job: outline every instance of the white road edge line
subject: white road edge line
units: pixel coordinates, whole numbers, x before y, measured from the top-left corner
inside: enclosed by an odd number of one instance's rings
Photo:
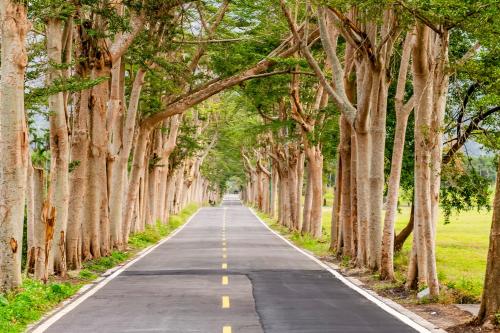
[[[318,264],[329,272],[346,285],[366,298],[387,312],[414,329],[421,333],[429,333],[432,331],[417,323],[407,316],[399,312],[385,303],[381,300],[367,292],[365,289],[359,287],[347,279],[338,272],[327,265],[317,258],[298,247],[290,241],[269,227],[255,212],[252,208],[249,208],[253,215],[269,230],[299,252]],[[445,332],[441,330],[432,330],[435,332]]]
[[[145,256],[153,251],[158,247],[172,238],[187,226],[192,220],[203,208],[199,208],[185,223],[161,241],[140,253],[137,257],[133,259],[110,275],[102,280],[89,290],[79,296],[73,301],[67,305],[62,307],[61,309],[41,323],[40,325],[33,329],[30,333],[41,333],[48,329],[53,324],[75,308],[84,301],[94,294],[119,275],[130,266],[141,259]]]

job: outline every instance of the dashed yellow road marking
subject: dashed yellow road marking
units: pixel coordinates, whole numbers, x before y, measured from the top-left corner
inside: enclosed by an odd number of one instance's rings
[[[228,248],[224,247],[223,246],[222,251],[226,252],[224,251],[227,251],[227,249]]]
[[[227,254],[224,253],[222,256],[225,260],[227,258]]]
[[[228,276],[222,276],[222,285],[228,285],[229,281]]]
[[[230,308],[230,303],[229,296],[222,296],[222,308],[225,309]]]
[[[222,263],[222,269],[227,269],[228,267],[227,263]]]
[[[224,240],[222,244],[224,246],[226,246],[226,242]]]
[[[224,326],[222,332],[223,333],[232,333],[232,329],[231,326]]]

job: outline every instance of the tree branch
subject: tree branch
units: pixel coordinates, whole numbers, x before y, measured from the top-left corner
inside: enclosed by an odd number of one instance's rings
[[[328,93],[336,103],[339,108],[346,118],[353,125],[356,117],[356,109],[341,96],[335,91],[328,82],[318,63],[316,61],[310,52],[307,46],[301,38],[298,32],[290,13],[287,8],[284,0],[280,0],[280,4],[283,12],[287,20],[288,24],[297,43],[299,47],[306,59],[318,78],[320,82]]]
[[[452,147],[451,147],[443,158],[442,163],[446,164],[450,162],[458,150],[462,147],[472,134],[475,130],[480,129],[480,123],[484,120],[489,116],[495,113],[500,111],[500,106],[497,106],[490,109],[484,113],[480,113],[473,118],[464,133],[460,137],[456,138],[456,141]]]

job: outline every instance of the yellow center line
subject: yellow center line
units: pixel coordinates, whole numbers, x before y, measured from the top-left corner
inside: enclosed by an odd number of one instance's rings
[[[231,326],[224,326],[222,332],[223,333],[232,333],[232,331]]]
[[[224,247],[223,246],[222,251],[226,252],[224,251],[227,251],[227,249],[228,248]]]
[[[225,248],[226,245],[226,242],[224,240],[222,244]]]
[[[222,263],[222,269],[227,269],[228,267],[227,263]]]
[[[227,255],[225,253],[221,256],[225,259],[227,258]]]
[[[228,285],[229,281],[228,276],[222,276],[222,285]]]
[[[222,308],[225,309],[230,308],[230,303],[229,296],[222,296]]]

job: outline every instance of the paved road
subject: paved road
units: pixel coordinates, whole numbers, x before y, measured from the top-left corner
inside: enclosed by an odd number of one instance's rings
[[[366,332],[401,333],[417,332],[348,287],[319,265],[293,248],[261,224],[249,209],[232,200],[226,200],[221,207],[203,209],[175,236],[135,263],[48,328],[46,332],[56,333],[101,332],[148,332],[257,333],[262,332],[277,333],[298,332],[305,333],[348,332],[357,333]]]

